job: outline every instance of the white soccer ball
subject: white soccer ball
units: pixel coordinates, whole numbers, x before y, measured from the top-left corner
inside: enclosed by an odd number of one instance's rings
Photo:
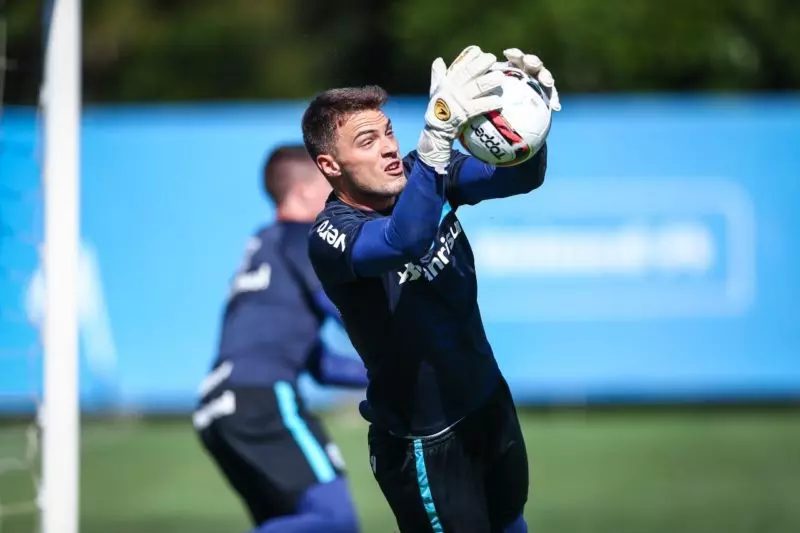
[[[547,97],[537,80],[520,69],[512,67],[505,63],[498,63],[492,68],[502,71],[506,76],[502,84],[502,107],[500,111],[489,112],[474,118],[468,122],[459,138],[463,147],[475,157],[487,163],[497,166],[512,166],[520,164],[532,157],[543,145],[549,132],[551,123],[551,111]]]

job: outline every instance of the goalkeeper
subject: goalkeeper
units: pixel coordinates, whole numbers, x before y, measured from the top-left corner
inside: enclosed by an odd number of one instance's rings
[[[430,99],[417,149],[402,159],[390,120],[381,110],[388,97],[381,87],[334,89],[319,94],[306,109],[302,123],[305,146],[334,189],[311,231],[308,244],[312,263],[326,292],[340,311],[349,336],[369,371],[368,399],[360,405],[362,414],[370,423],[368,438],[372,470],[403,532],[522,532],[528,529],[522,516],[528,490],[527,456],[513,401],[487,341],[477,303],[477,285],[473,254],[456,212],[458,206],[529,192],[543,183],[547,153],[546,146],[523,165],[499,169],[453,150],[451,146],[469,118],[500,108],[498,92],[504,74],[490,70],[497,58],[470,45],[447,68],[441,57],[433,62]],[[553,111],[560,107],[552,76],[537,57],[512,49],[505,51],[508,62],[536,76],[547,93]]]

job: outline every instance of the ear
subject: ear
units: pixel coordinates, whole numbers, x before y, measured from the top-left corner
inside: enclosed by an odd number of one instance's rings
[[[340,165],[338,163],[330,154],[321,154],[316,156],[315,162],[320,170],[326,178],[338,177],[342,174]]]

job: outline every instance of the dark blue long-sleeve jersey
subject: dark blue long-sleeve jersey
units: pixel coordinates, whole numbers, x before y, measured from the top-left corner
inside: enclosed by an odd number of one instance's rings
[[[232,363],[228,382],[234,385],[268,387],[278,381],[295,381],[301,372],[307,371],[321,384],[360,387],[366,386],[366,372],[361,361],[326,349],[319,337],[319,329],[327,315],[340,320],[338,312],[322,290],[308,258],[307,241],[311,223],[278,222],[262,229],[249,240],[243,264],[233,280],[229,299],[225,309],[216,367],[225,362]]]
[[[455,151],[446,175],[440,175],[419,160],[414,151],[403,159],[409,183],[388,212],[363,211],[346,204],[332,194],[312,229],[308,242],[312,264],[326,292],[339,310],[353,345],[364,360],[369,376],[367,415],[372,422],[400,435],[427,435],[444,429],[484,403],[499,382],[500,373],[485,334],[477,302],[477,283],[472,250],[456,214],[457,206],[529,192],[542,184],[546,169],[546,146],[529,161],[517,167],[497,168]]]

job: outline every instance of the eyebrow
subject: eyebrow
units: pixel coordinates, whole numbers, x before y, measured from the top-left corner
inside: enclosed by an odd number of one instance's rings
[[[376,134],[380,128],[380,126],[376,126],[361,131],[356,134],[353,139],[353,142],[357,142],[361,136],[369,134]],[[387,121],[385,130],[392,129],[392,124],[391,120],[387,116]]]
[[[360,131],[360,132],[355,135],[354,140],[355,141],[357,141],[361,136],[369,134],[373,134],[377,132],[379,128],[371,128],[369,129]]]

